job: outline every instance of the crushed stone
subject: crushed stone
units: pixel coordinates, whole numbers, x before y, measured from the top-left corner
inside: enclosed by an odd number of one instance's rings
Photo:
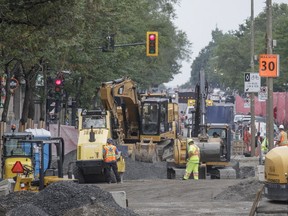
[[[79,184],[69,181],[63,181],[59,182],[56,182],[48,186],[44,189],[37,193],[31,193],[24,195],[25,199],[22,199],[21,198],[25,192],[18,192],[7,194],[8,198],[0,198],[0,202],[2,207],[3,212],[13,215],[18,215],[14,212],[21,212],[25,208],[24,204],[27,205],[35,206],[35,208],[27,208],[27,212],[23,215],[42,215],[61,216],[65,214],[69,211],[71,216],[74,209],[77,213],[81,207],[91,205],[94,210],[100,214],[97,215],[121,215],[134,216],[138,215],[131,210],[120,207],[115,201],[110,193],[101,189],[96,185],[87,185]],[[102,209],[97,209],[102,206],[106,207]],[[8,204],[13,202],[15,205]],[[22,200],[22,203],[18,202]]]
[[[261,187],[264,184],[255,178],[249,178],[244,180],[238,184],[231,186],[230,186],[219,194],[214,197],[214,200],[221,200],[240,201],[253,201],[255,198],[257,192]]]

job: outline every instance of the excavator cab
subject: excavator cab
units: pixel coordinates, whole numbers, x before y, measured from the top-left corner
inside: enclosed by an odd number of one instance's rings
[[[167,113],[167,101],[163,100],[165,101],[154,101],[144,102],[142,106],[142,118],[141,127],[142,125],[141,135],[146,136],[144,135],[153,136],[160,135],[160,133],[163,133],[168,130]]]
[[[141,108],[141,123],[140,142],[136,143],[135,156],[136,161],[153,162],[158,160],[162,161],[168,159],[166,158],[172,157],[173,153],[172,148],[177,135],[177,130],[176,119],[178,119],[178,106],[172,102],[170,98],[164,95],[157,96],[152,96],[148,97],[142,101]]]

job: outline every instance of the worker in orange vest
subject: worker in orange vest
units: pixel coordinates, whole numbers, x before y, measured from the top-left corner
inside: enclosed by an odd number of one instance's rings
[[[276,144],[278,146],[288,146],[287,135],[287,134],[284,130],[284,126],[282,125],[280,125],[279,128],[280,131],[278,136],[278,140]]]
[[[106,146],[104,146],[103,152],[104,168],[104,172],[106,180],[106,182],[110,184],[112,182],[111,179],[111,167],[113,171],[116,178],[117,183],[121,183],[121,179],[119,173],[118,174],[117,160],[116,155],[120,154],[119,153],[116,146],[112,144],[114,144],[113,139],[109,138],[108,137]]]

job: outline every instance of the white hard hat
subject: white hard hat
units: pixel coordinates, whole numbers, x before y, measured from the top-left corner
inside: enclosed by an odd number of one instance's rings
[[[284,125],[283,127],[282,123],[279,127],[279,129],[284,129]]]
[[[187,141],[188,144],[194,144],[194,140],[192,138],[188,138]]]

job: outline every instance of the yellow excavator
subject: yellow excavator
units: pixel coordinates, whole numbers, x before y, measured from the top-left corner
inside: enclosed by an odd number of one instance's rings
[[[266,154],[265,158],[264,173],[265,171],[264,193],[265,197],[271,200],[280,201],[288,201],[288,148],[287,146],[284,146],[280,147],[276,147],[271,150]]]
[[[111,113],[118,134],[119,144],[129,146],[129,151],[133,158],[138,161],[148,162],[163,161],[173,156],[173,147],[174,143],[177,139],[178,121],[178,104],[172,102],[172,98],[164,94],[146,94],[140,95],[137,91],[137,86],[135,82],[129,78],[124,78],[102,83],[100,90],[100,98],[105,109]]]
[[[199,178],[204,179],[208,178],[208,177],[216,179],[223,178],[237,178],[237,167],[239,164],[235,164],[230,161],[231,149],[231,125],[225,121],[221,122],[217,120],[209,122],[207,120],[207,115],[206,111],[207,103],[205,102],[208,92],[208,86],[205,80],[205,75],[204,71],[200,71],[200,82],[196,87],[196,92],[197,98],[195,106],[195,112],[192,113],[192,122],[188,129],[188,138],[192,137],[195,143],[200,149],[200,160],[201,164],[199,172]],[[174,147],[173,158],[167,161],[167,179],[181,178],[184,175],[188,154],[188,148],[187,139],[182,138],[175,142]]]

